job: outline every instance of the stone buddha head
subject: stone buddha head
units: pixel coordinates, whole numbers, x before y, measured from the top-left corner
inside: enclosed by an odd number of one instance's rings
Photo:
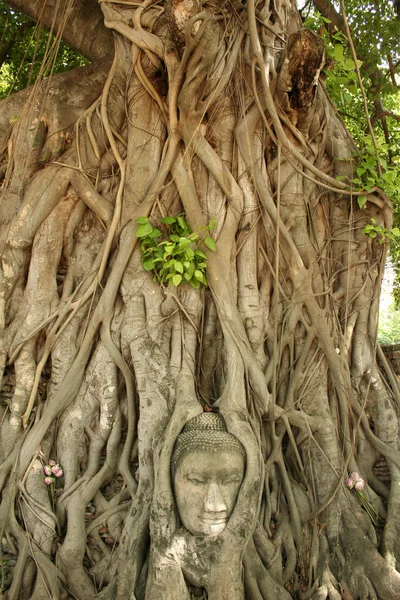
[[[245,472],[246,458],[245,450],[237,438],[229,433],[223,417],[216,413],[205,412],[190,420],[185,426],[177,439],[171,461],[171,473],[175,498],[180,519],[183,525],[192,535],[213,536],[220,534],[224,529],[233,510]]]

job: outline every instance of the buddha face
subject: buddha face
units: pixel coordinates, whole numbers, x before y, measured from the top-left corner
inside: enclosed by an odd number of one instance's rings
[[[238,494],[245,472],[245,458],[238,452],[231,450],[223,450],[215,452],[200,449],[188,453],[180,458],[174,477],[174,492],[180,519],[184,527],[193,535],[211,536],[220,534],[224,529],[234,508]]]

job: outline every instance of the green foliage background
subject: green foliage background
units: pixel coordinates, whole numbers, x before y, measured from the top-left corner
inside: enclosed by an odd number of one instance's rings
[[[0,0],[0,99],[1,99],[34,83],[38,76],[42,78],[54,73],[65,71],[88,63],[89,61],[68,46],[55,35],[51,34],[20,13],[9,8],[7,4]]]

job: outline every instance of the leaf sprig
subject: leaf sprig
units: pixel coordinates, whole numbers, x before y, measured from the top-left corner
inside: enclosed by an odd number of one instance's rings
[[[393,229],[389,230],[388,229],[376,224],[376,219],[371,217],[370,223],[366,225],[363,229],[363,233],[367,235],[372,238],[379,236],[379,240],[382,244],[387,238],[393,241],[400,237],[400,231],[398,227],[394,227]]]
[[[375,187],[379,187],[395,202],[400,201],[400,184],[398,180],[398,167],[389,165],[385,158],[385,153],[388,149],[388,146],[381,137],[376,137],[377,153],[372,143],[370,136],[364,136],[362,140],[364,144],[363,150],[360,157],[357,154],[358,162],[356,170],[357,177],[351,180],[351,184],[358,189],[363,189],[368,193]],[[359,207],[363,208],[367,201],[367,197],[363,195],[357,198]],[[382,176],[378,175],[378,166],[381,168]]]
[[[216,244],[213,238],[206,234],[216,226],[216,219],[212,219],[208,225],[202,228],[197,232],[193,232],[183,214],[176,217],[168,216],[160,220],[160,229],[152,225],[147,217],[141,217],[137,218],[138,227],[135,235],[141,240],[142,262],[143,268],[147,271],[154,271],[154,279],[162,283],[171,283],[177,287],[186,282],[196,289],[203,285],[207,287],[206,269],[208,257],[199,247],[202,242],[212,251],[216,251]]]

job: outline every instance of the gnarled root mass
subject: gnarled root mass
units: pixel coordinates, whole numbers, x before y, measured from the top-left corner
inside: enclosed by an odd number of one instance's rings
[[[1,237],[1,361],[0,450],[2,589],[6,599],[80,599],[187,599],[193,597],[240,600],[372,598],[390,600],[400,596],[400,575],[395,569],[399,553],[400,455],[398,448],[400,393],[387,365],[383,376],[375,361],[377,309],[385,246],[362,233],[372,216],[380,226],[391,228],[391,202],[378,190],[370,193],[362,210],[349,183],[354,169],[354,145],[326,97],[319,75],[325,60],[319,37],[301,27],[294,4],[287,2],[199,2],[192,0],[133,3],[101,2],[105,26],[114,36],[115,58],[43,82],[3,103]],[[175,440],[185,423],[205,408],[221,410],[230,431],[240,439],[247,452],[246,475],[227,529],[215,540],[191,537],[180,527],[171,488],[169,463]],[[209,287],[161,282],[143,268],[136,235],[137,217],[147,217],[160,228],[161,217],[184,214],[194,233],[216,218],[216,253],[201,242],[200,249],[208,255],[207,276]],[[364,490],[348,489],[344,482],[353,471],[366,481]],[[378,462],[389,474],[383,479],[375,467]]]

